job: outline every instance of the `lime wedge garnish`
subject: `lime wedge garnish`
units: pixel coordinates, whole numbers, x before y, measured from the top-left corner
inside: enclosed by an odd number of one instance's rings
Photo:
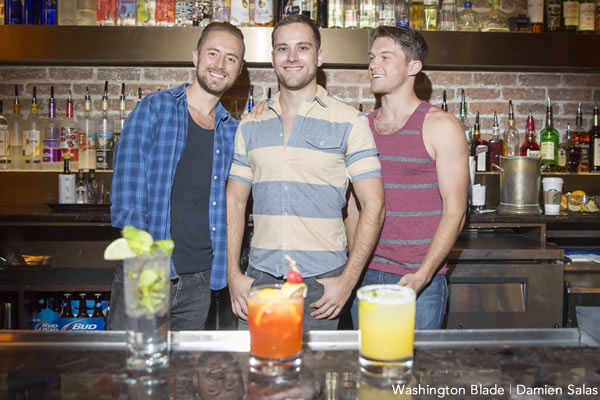
[[[111,261],[118,260],[122,260],[136,257],[136,253],[133,252],[129,246],[127,240],[123,238],[119,238],[110,243],[105,250],[104,255],[104,259]]]
[[[127,241],[131,250],[137,254],[150,253],[153,241],[152,236],[147,232],[143,230],[134,227],[129,225],[124,227],[122,231],[122,235]]]
[[[174,242],[171,240],[161,240],[154,242],[152,246],[152,250],[154,250],[159,247],[161,251],[166,255],[171,255],[173,251],[174,247]]]

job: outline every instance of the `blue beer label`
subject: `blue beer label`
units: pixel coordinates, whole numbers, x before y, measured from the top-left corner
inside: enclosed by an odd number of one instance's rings
[[[48,308],[46,308],[38,313],[33,313],[32,326],[32,330],[51,331],[59,331],[59,313],[57,313]]]
[[[93,331],[104,330],[104,318],[59,318],[59,331]]]

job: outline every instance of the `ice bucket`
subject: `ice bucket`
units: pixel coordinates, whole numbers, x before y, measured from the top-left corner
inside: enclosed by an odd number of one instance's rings
[[[539,204],[540,176],[541,159],[530,157],[510,156],[512,157],[500,157],[500,164],[499,168],[500,174],[500,203],[496,210],[499,215],[540,215],[542,210]]]

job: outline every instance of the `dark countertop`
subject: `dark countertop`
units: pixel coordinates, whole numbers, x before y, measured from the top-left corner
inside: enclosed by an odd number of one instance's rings
[[[54,348],[49,344],[12,347],[0,339],[0,398],[17,399],[25,398],[38,399],[269,399],[438,399],[442,398],[482,400],[505,399],[600,399],[600,347],[557,346],[534,342],[524,346],[508,344],[485,345],[482,341],[470,345],[441,347],[437,346],[416,345],[412,390],[421,390],[429,394],[395,395],[391,387],[377,387],[374,382],[366,382],[361,376],[358,366],[358,351],[350,348],[334,350],[310,348],[305,343],[302,372],[298,378],[288,382],[260,379],[248,373],[248,353],[237,343],[235,351],[223,351],[222,346],[215,340],[215,351],[174,349],[171,356],[171,364],[168,369],[145,375],[137,374],[125,369],[125,353],[124,349],[90,350],[75,346]],[[503,394],[481,394],[482,388],[499,391],[504,390]],[[464,390],[464,394],[451,396],[450,391]],[[551,390],[561,389],[563,394],[552,394]],[[575,390],[584,391],[588,396],[575,394]],[[529,391],[519,395],[518,390]],[[200,343],[202,348],[211,344]],[[446,397],[439,397],[446,390]]]

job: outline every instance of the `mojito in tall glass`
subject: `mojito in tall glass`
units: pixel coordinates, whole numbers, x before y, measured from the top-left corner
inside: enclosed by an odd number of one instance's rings
[[[143,254],[124,260],[124,278],[125,308],[127,328],[127,346],[128,350],[127,365],[131,368],[143,368],[168,365],[169,353],[169,335],[168,316],[170,289],[170,257],[158,250],[148,254]]]

